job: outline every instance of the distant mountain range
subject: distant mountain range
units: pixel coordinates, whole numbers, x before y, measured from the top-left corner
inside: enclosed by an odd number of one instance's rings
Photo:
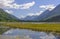
[[[16,17],[10,14],[9,14],[2,9],[0,7],[0,22],[19,22],[21,20]]]
[[[45,20],[43,19],[49,16],[47,16],[48,12],[49,12],[51,11],[47,10],[45,11],[41,14],[38,16],[28,16],[24,18],[23,19],[23,20],[28,21],[39,21],[42,20],[40,21]]]
[[[60,22],[60,6],[59,4],[56,8],[49,12],[49,17],[45,19],[45,21],[52,22]]]
[[[32,21],[45,22],[60,22],[60,5],[59,5],[56,7],[51,11],[47,10],[43,12],[43,13],[38,16],[28,16],[22,20],[27,21]]]
[[[24,18],[21,19],[24,20],[26,21],[29,20],[36,20],[34,19],[38,16],[33,16],[35,15],[31,16],[28,16]]]
[[[55,16],[46,20],[43,21],[45,22],[60,22],[60,15],[56,16]]]
[[[0,7],[0,22],[21,22],[21,21],[25,22],[23,21],[27,22],[25,21],[30,22],[60,22],[60,5],[59,5],[56,7],[51,11],[47,10],[43,12],[43,13],[38,16],[28,16],[22,19],[18,19],[18,18],[11,14],[9,14],[2,9]]]

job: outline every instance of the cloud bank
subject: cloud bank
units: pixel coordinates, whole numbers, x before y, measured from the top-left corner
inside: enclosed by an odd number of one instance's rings
[[[0,0],[0,8],[4,8],[2,7],[9,8],[20,9],[27,9],[33,6],[35,3],[34,1],[30,2],[31,3],[19,4],[15,3],[15,0]]]
[[[54,4],[50,4],[48,5],[44,5],[38,6],[41,8],[47,10],[52,10],[57,6],[52,5]]]
[[[38,16],[44,12],[42,11],[35,13],[29,13],[28,16]]]
[[[6,10],[4,11],[10,14],[14,13],[13,12],[12,10]]]

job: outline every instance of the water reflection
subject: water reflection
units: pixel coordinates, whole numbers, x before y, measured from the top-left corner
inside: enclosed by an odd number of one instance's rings
[[[46,32],[37,32],[38,31],[26,30],[26,29],[12,29],[4,33],[3,33],[3,35],[16,36],[17,38],[20,37],[21,39],[57,39],[52,33],[47,34]],[[18,37],[17,36],[18,36]]]
[[[33,39],[28,36],[18,36],[20,35],[14,36],[6,35],[2,35],[1,37],[0,35],[0,39]]]

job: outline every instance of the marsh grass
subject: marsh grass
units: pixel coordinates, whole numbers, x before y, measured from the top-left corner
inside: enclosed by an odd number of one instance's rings
[[[42,23],[38,24],[32,23],[27,23],[15,22],[1,22],[0,24],[1,26],[5,26],[13,28],[17,28],[24,29],[29,29],[37,31],[41,31],[50,32],[59,32],[60,34],[60,23]]]

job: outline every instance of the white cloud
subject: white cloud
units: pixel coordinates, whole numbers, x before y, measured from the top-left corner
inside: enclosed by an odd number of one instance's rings
[[[28,16],[38,16],[44,12],[42,11],[35,13],[29,13],[26,15],[20,15],[19,19],[20,18],[24,18]]]
[[[20,5],[15,3],[13,4],[12,4],[11,8],[20,9]]]
[[[18,9],[19,8],[19,4],[15,3],[14,4],[15,0],[0,0],[0,8],[4,8],[2,7],[9,8],[13,8]]]
[[[20,9],[27,9],[33,6],[35,3],[34,1],[30,3],[20,4],[15,3],[15,0],[0,0],[0,8],[4,8],[2,7],[9,8]]]
[[[38,6],[41,8],[47,10],[47,9],[51,11],[52,10],[56,7],[56,5],[55,7],[52,3],[51,5],[44,5]]]
[[[35,13],[29,13],[26,15],[20,15],[19,19],[20,18],[24,18],[28,16],[38,16],[44,12],[42,11]]]
[[[12,5],[10,4],[14,2],[14,0],[0,0],[0,7],[10,7]]]
[[[35,4],[34,0],[33,2],[20,5],[21,9],[27,9],[31,7]]]
[[[27,16],[20,15],[19,18],[25,18]]]
[[[31,36],[28,35],[23,37],[25,38],[23,39],[29,39],[33,39],[29,37]]]
[[[33,16],[37,15],[37,16],[41,14],[42,14],[43,11],[41,11],[37,13],[29,13],[28,16],[32,16],[35,15]]]
[[[10,14],[12,14],[14,12],[10,10],[6,10],[4,11]]]
[[[41,39],[56,39],[56,37],[51,33],[47,34],[45,36],[41,35],[40,38]]]

